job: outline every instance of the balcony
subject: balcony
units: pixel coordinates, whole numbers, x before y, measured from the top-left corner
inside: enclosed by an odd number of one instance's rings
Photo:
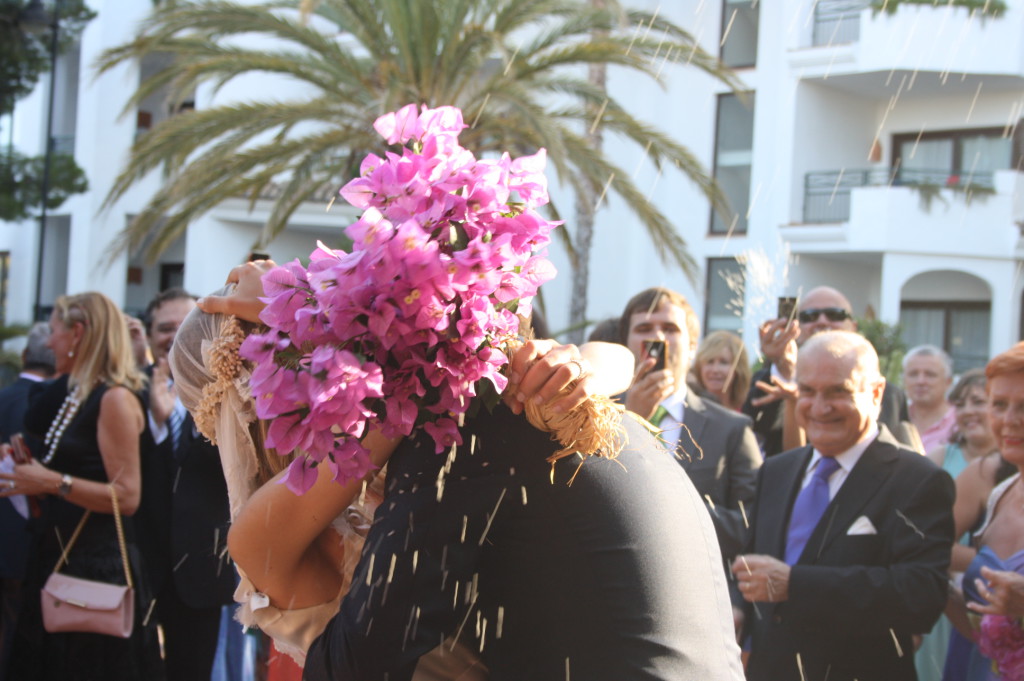
[[[1024,253],[1021,233],[1024,222],[1024,173],[1011,170],[1000,170],[990,173],[959,174],[948,171],[868,169],[808,173],[804,185],[803,223],[784,225],[780,232],[796,253],[816,253],[842,251],[868,253],[895,252],[984,257],[1005,257],[1009,254]]]
[[[861,187],[891,187],[895,186],[914,187],[922,197],[936,196],[941,189],[961,192],[966,196],[972,194],[979,196],[995,193],[994,175],[990,172],[908,169],[887,169],[876,168],[870,169],[811,172],[806,175],[804,185],[803,222],[816,224],[846,222],[850,219],[851,194],[853,189]]]
[[[980,74],[1011,80],[1007,83],[986,80],[985,87],[1006,88],[1020,87],[1024,70],[1024,3],[1012,2],[1001,17],[983,16],[980,12],[942,2],[935,4],[901,4],[894,14],[874,9],[870,0],[819,0],[814,6],[813,20],[802,38],[802,46],[790,52],[790,64],[806,78],[824,77],[834,78],[849,74],[879,73],[890,79],[892,72],[954,74]]]

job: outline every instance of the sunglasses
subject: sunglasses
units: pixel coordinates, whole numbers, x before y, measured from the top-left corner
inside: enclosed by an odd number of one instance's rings
[[[838,322],[853,318],[847,310],[836,307],[827,307],[825,308],[808,308],[799,312],[798,318],[801,323],[811,323],[818,319],[821,314],[824,314],[827,319],[832,322]]]

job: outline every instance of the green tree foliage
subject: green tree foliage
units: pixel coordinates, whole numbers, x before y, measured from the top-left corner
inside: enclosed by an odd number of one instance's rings
[[[579,0],[288,0],[253,6],[217,0],[162,3],[144,23],[135,39],[104,54],[100,70],[156,53],[172,53],[175,64],[142,83],[125,108],[131,112],[144,98],[167,89],[172,101],[186,101],[199,86],[219,88],[256,72],[305,85],[307,96],[286,99],[270,86],[241,100],[169,118],[140,138],[107,198],[108,206],[154,169],[165,168],[167,181],[123,234],[121,247],[136,251],[148,240],[147,255],[151,260],[183,233],[190,222],[229,197],[247,197],[253,205],[272,184],[280,187],[259,245],[266,244],[287,225],[289,217],[301,203],[354,177],[365,153],[384,151],[371,123],[380,115],[411,102],[461,107],[470,126],[459,140],[480,155],[507,150],[518,156],[546,147],[550,164],[560,181],[580,195],[589,187],[607,188],[606,200],[617,198],[629,205],[665,260],[692,274],[695,267],[682,236],[631,180],[631,172],[585,140],[599,110],[603,132],[636,144],[657,168],[679,168],[721,209],[725,200],[701,163],[671,136],[637,118],[585,78],[587,65],[606,64],[655,79],[667,63],[691,65],[734,87],[736,79],[686,31],[656,14],[623,8],[610,0],[601,8]],[[568,230],[559,230],[572,257],[576,257]]]
[[[40,32],[32,32],[22,23],[28,0],[0,0],[0,113],[12,112],[16,100],[32,92],[42,74],[52,69],[50,57],[52,33],[48,28]],[[40,206],[43,157],[26,157],[10,149],[0,152],[0,220],[18,220],[29,216],[32,209]],[[56,155],[52,157],[47,204],[49,208],[58,208],[69,195],[86,191],[87,185],[83,172],[69,156]],[[96,15],[87,7],[84,0],[63,0],[59,15],[58,52],[62,52],[77,40],[86,23]]]
[[[879,356],[881,372],[889,382],[900,385],[902,378],[902,361],[907,349],[902,337],[902,328],[898,325],[891,325],[883,321],[875,319],[857,319],[858,331],[871,343]]]
[[[1000,17],[1007,11],[1007,4],[1002,0],[873,0],[872,7],[875,13],[884,11],[891,15],[896,13],[900,5],[922,5],[936,7],[943,7],[952,6],[965,8],[972,12],[979,11],[983,17]]]
[[[0,220],[15,221],[25,219],[31,215],[30,208],[41,204],[41,186],[44,170],[44,157],[27,157],[10,150],[2,156],[3,161],[0,165]],[[58,209],[70,195],[85,192],[89,187],[83,170],[78,167],[71,156],[64,154],[54,154],[51,159],[47,197],[47,209]]]

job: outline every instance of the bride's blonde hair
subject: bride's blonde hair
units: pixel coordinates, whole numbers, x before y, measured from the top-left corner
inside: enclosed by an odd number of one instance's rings
[[[294,457],[294,453],[282,456],[265,447],[266,424],[257,417],[249,386],[251,366],[238,355],[240,344],[255,326],[231,316],[205,313],[197,307],[190,312],[179,329],[169,355],[169,362],[179,398],[192,415],[197,429],[219,449],[228,490],[232,518],[255,490],[286,468]],[[225,288],[213,295],[228,293]]]

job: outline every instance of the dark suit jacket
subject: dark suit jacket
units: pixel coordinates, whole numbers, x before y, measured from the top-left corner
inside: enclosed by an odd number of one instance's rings
[[[756,440],[750,428],[750,419],[703,398],[689,390],[686,396],[682,431],[677,451],[681,465],[687,472],[695,488],[708,505],[724,558],[729,559],[739,553],[745,542],[747,524],[744,520],[740,505],[749,513],[753,506],[757,476],[762,459]]]
[[[912,635],[929,631],[946,605],[948,568],[952,543],[954,487],[950,476],[924,457],[898,444],[883,426],[880,435],[866,450],[826,510],[790,576],[788,601],[776,604],[758,603],[756,609],[747,607],[748,632],[754,637],[746,674],[750,681],[794,681],[827,678],[831,681],[915,680]],[[808,445],[767,460],[761,470],[751,535],[746,552],[784,557],[790,513],[813,450]],[[848,534],[850,527],[863,516],[878,530],[876,534]],[[796,663],[798,652],[803,666],[803,677]]]
[[[235,573],[225,551],[229,512],[226,486],[217,449],[195,430],[192,418],[189,414],[183,422],[181,444],[175,452],[170,434],[159,444],[155,444],[148,425],[142,439],[142,469],[143,495],[136,518],[140,529],[139,543],[154,581],[154,592],[160,594],[169,579],[173,579],[179,597],[188,607],[205,608],[231,603],[235,584]],[[148,406],[148,393],[144,400]]]
[[[492,680],[563,681],[567,678],[610,681],[742,679],[721,559],[708,514],[679,464],[631,417],[624,418],[629,443],[617,460],[564,458],[553,467],[544,459],[556,449],[548,436],[502,406],[469,420],[461,431],[464,443],[454,456],[435,455],[433,442],[421,436],[403,443],[390,459],[386,497],[377,513],[342,609],[308,651],[304,678],[310,681],[407,680],[420,656],[436,647],[445,636],[456,635],[473,650],[480,650]]]
[[[753,375],[748,396],[742,408],[743,413],[749,416],[753,422],[752,427],[765,457],[770,457],[782,452],[783,445],[782,441],[783,413],[781,407],[782,403],[777,401],[756,408],[751,404],[752,400],[764,396],[764,392],[755,386],[757,382],[771,383],[771,363],[767,364]],[[882,403],[878,422],[888,428],[892,434],[901,434],[900,422],[910,422],[906,398],[902,388],[887,381],[883,394]],[[897,436],[898,440],[909,446],[911,441]]]
[[[32,536],[30,530],[30,523],[17,512],[8,498],[0,499],[0,578],[20,579],[24,577]],[[31,397],[43,383],[20,377],[15,382],[0,391],[0,442],[7,443],[12,435],[20,432],[25,433],[24,418]],[[26,441],[34,457],[42,457],[41,444],[38,439],[26,433]]]

